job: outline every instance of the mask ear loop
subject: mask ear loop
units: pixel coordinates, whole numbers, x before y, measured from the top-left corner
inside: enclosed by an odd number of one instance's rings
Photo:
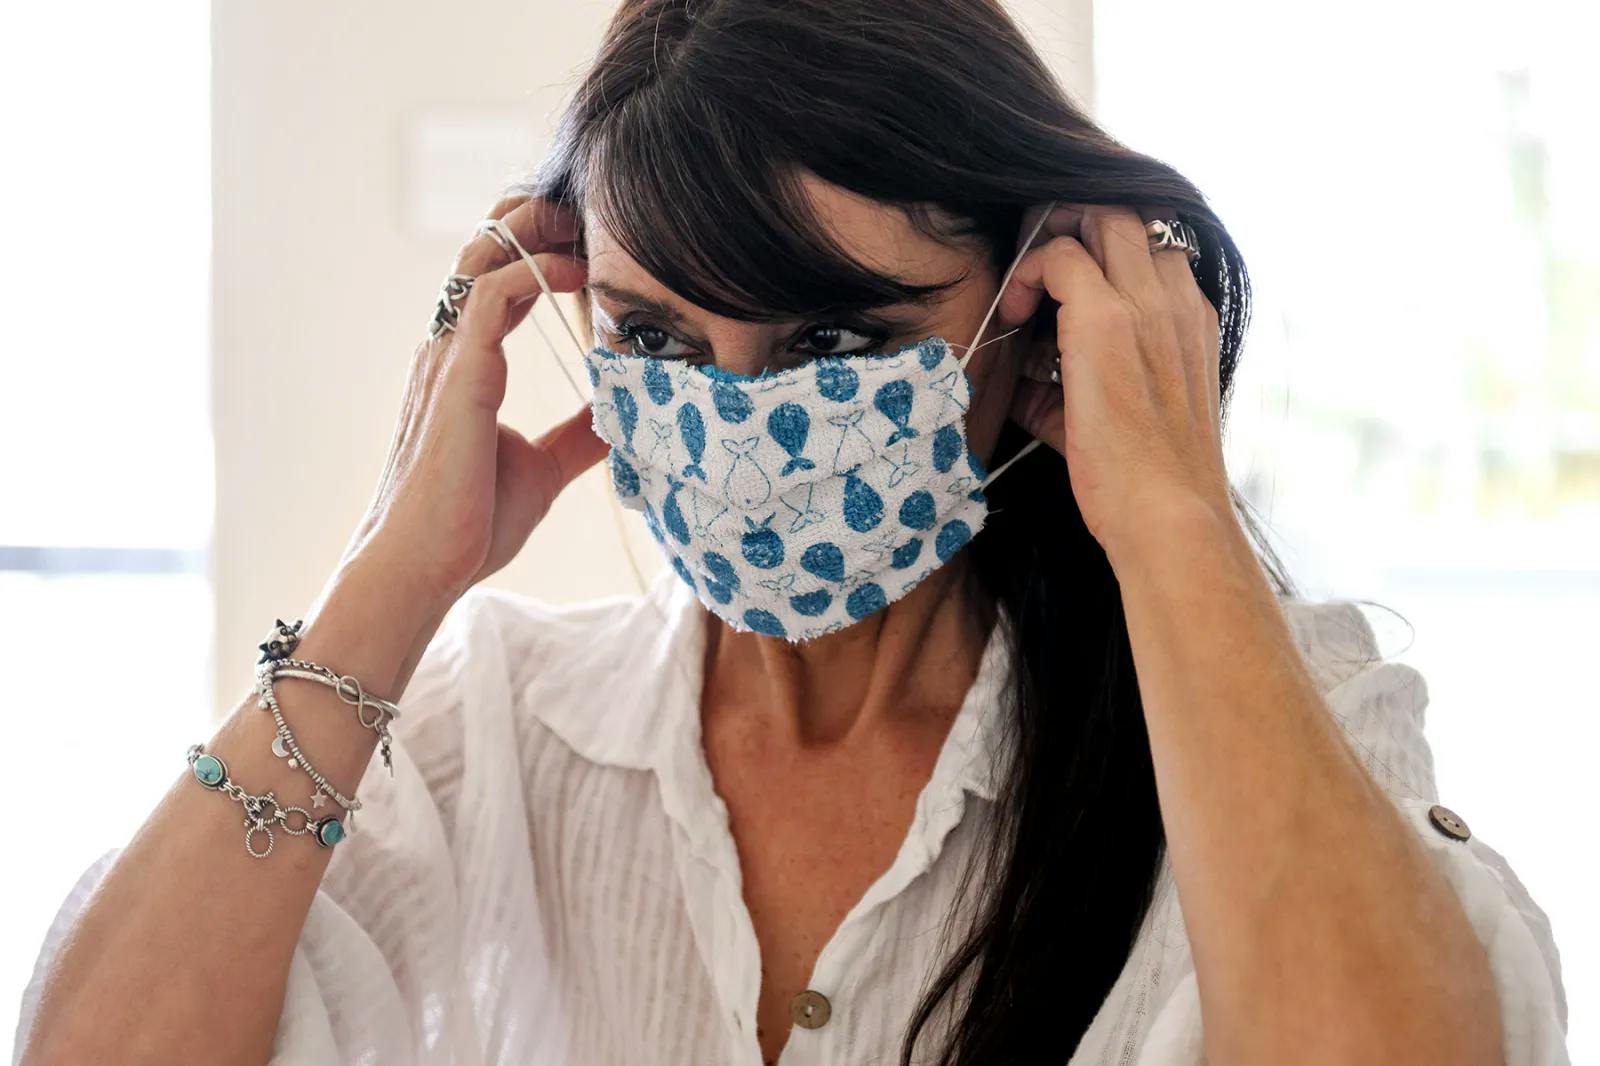
[[[534,258],[523,247],[509,228],[500,219],[490,219],[482,225],[487,229],[492,229],[512,246],[531,270],[579,355],[580,361],[587,352],[564,316],[555,294]],[[582,392],[541,325],[535,319],[534,326],[545,341],[553,359],[580,402],[588,403],[591,399]]]
[[[526,251],[509,228],[497,218],[484,222],[484,227],[495,231],[509,242],[533,273],[547,299],[582,359],[587,354],[561,310],[555,294],[534,258]],[[605,496],[609,502],[613,520],[629,566],[641,595],[647,592],[648,584],[636,559],[622,518],[620,506],[613,493],[607,492]],[[559,355],[550,337],[530,311],[529,318],[544,341],[551,356],[579,400],[587,406],[592,399],[584,395]]]
[[[1014,333],[1018,332],[1021,327],[1016,327],[1008,331],[978,345],[969,351],[975,351],[980,348],[997,342]],[[961,347],[959,344],[954,347]]]
[[[1034,239],[1058,201],[1052,199],[1039,214],[1032,227],[1002,279],[997,294],[980,325],[973,343],[957,363],[963,370],[977,348],[983,346],[977,344],[991,320],[1020,261],[1031,248]],[[1041,439],[1035,438],[984,478],[979,487],[985,488],[1010,466],[1044,443]],[[992,339],[1000,340],[1009,333]]]
[[[961,368],[965,368],[993,316],[1020,261],[1031,248],[1032,243],[1057,201],[1051,200],[1039,214],[1033,226],[1007,270],[1000,283],[997,293],[980,325],[972,343],[958,364]]]

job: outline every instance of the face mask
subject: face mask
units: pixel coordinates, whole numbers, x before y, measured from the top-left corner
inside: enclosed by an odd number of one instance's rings
[[[887,353],[814,357],[798,367],[751,376],[595,346],[585,352],[595,432],[611,446],[608,460],[612,483],[622,506],[639,511],[676,573],[708,609],[735,629],[801,641],[839,630],[903,597],[981,531],[989,510],[983,488],[1041,441],[1034,440],[992,474],[969,448],[964,420],[972,398],[965,368],[1001,299],[997,293],[971,346],[959,357],[949,341],[936,335]],[[1049,211],[1046,207],[1016,256],[1020,259]],[[1015,259],[999,285],[1002,294],[1016,265]]]

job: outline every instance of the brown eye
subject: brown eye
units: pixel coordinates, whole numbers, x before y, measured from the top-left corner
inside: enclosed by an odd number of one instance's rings
[[[881,343],[884,338],[832,324],[809,327],[801,336],[803,346],[810,354],[831,355],[853,354]]]
[[[677,340],[663,330],[647,325],[628,323],[617,327],[618,340],[629,345],[634,354],[657,358],[685,358],[695,350]],[[673,344],[679,345],[682,350],[672,349]]]

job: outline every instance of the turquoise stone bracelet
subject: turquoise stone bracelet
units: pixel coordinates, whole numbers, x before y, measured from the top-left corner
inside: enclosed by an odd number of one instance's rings
[[[292,836],[310,834],[320,847],[331,848],[345,838],[347,830],[339,818],[332,815],[317,819],[306,809],[294,806],[281,806],[272,791],[259,795],[249,793],[230,781],[226,765],[220,757],[204,752],[202,744],[194,744],[188,749],[187,758],[194,778],[206,789],[223,792],[245,808],[245,847],[254,858],[266,858],[270,853],[275,841],[273,824]],[[257,838],[259,834],[266,834],[266,847],[257,849]],[[299,814],[298,824],[290,818]]]

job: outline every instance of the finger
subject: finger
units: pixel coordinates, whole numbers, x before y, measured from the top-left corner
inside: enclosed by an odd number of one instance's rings
[[[459,343],[475,348],[496,348],[512,327],[524,317],[516,312],[543,291],[534,272],[519,257],[517,261],[479,276],[468,293],[457,329]],[[532,255],[553,291],[568,292],[575,291],[582,286],[587,275],[586,263],[572,256],[542,251]]]
[[[1149,241],[1141,215],[1131,208],[1119,205],[1089,205],[1082,222],[1082,240],[1112,286],[1142,309],[1155,310],[1159,308],[1163,290],[1149,247]]]
[[[1058,236],[1027,254],[1019,261],[1003,294],[997,315],[1005,326],[1013,326],[1029,320],[1046,294],[1061,306],[1064,314],[1057,316],[1057,349],[1064,352],[1062,327],[1065,316],[1078,317],[1100,305],[1121,305],[1123,299],[1110,285],[1098,265],[1081,242],[1069,236]]]
[[[495,204],[488,217],[498,220],[510,230],[521,245],[531,253],[548,250],[576,239],[576,219],[571,210],[544,198],[513,197],[502,198]],[[517,258],[514,251],[508,252],[489,234],[477,234],[458,251],[452,271],[474,277],[510,263]]]
[[[558,496],[575,478],[605,455],[607,447],[591,430],[592,410],[587,405],[537,438],[530,440],[505,423],[498,424],[496,499],[496,523],[512,530],[532,530],[544,519]]]
[[[1164,294],[1164,299],[1185,366],[1185,377],[1195,382],[1204,382],[1214,375],[1199,364],[1208,357],[1209,346],[1205,343],[1206,311],[1210,306],[1195,277],[1186,251],[1180,248],[1166,248],[1151,253]]]
[[[1209,300],[1203,300],[1202,317],[1202,331],[1206,341],[1205,374],[1209,411],[1214,423],[1220,425],[1220,349],[1221,343],[1219,314]]]
[[[1048,237],[1065,235],[1081,239],[1082,222],[1086,212],[1086,206],[1077,204],[1065,204],[1054,207],[1047,216],[1038,236],[1035,240],[1035,244],[1042,244]]]
[[[530,443],[546,455],[551,465],[552,482],[558,492],[605,457],[610,446],[594,432],[592,409],[586,405]]]

